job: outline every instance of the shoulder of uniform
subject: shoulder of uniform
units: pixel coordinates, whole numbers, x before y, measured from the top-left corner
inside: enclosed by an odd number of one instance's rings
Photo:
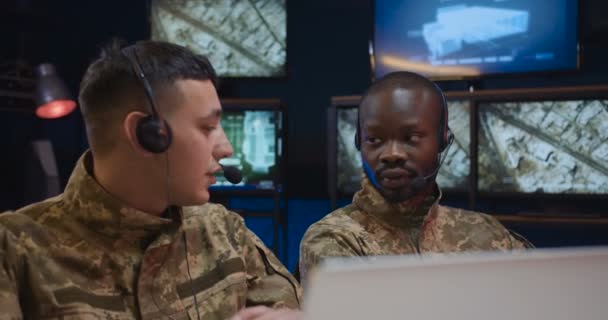
[[[474,211],[440,206],[439,210],[441,214],[439,218],[441,220],[448,220],[442,222],[459,228],[475,230],[474,234],[487,236],[488,234],[492,234],[497,238],[507,237],[509,233],[508,229],[504,226],[494,217],[488,214]]]
[[[33,242],[40,244],[47,244],[51,243],[53,238],[49,232],[47,227],[40,223],[34,220],[28,215],[18,212],[8,212],[0,214],[0,230],[11,234],[16,238],[31,239],[36,240]]]
[[[358,208],[351,204],[333,211],[320,220],[309,227],[306,233],[309,236],[316,233],[325,233],[330,232],[338,234],[341,233],[357,233],[364,230],[358,221],[354,219],[354,215],[359,212]]]
[[[498,219],[491,215],[474,211],[445,207],[439,207],[441,214],[439,219],[445,220],[439,223],[450,225],[458,229],[465,230],[469,230],[468,234],[472,237],[479,239],[492,240],[491,248],[515,249],[534,248],[534,245],[522,236],[510,230],[501,223]]]
[[[238,214],[229,210],[222,205],[213,203],[206,203],[206,204],[195,206],[184,207],[184,218],[188,220],[191,219],[201,223],[211,223],[217,226],[224,225],[229,225],[233,226],[236,224],[240,224],[244,223],[242,217]]]
[[[54,197],[38,202],[25,206],[15,211],[15,212],[25,216],[29,217],[33,220],[37,220],[43,215],[49,211],[54,210],[59,205],[63,202],[63,195],[59,195]]]
[[[55,210],[62,201],[61,196],[57,196],[52,198],[23,207],[13,212],[8,212],[0,214],[0,224],[3,225],[14,233],[20,233],[20,231],[28,230],[32,231],[33,229],[41,226],[38,222],[41,216],[50,211]]]
[[[438,210],[445,216],[457,222],[473,224],[486,224],[493,225],[500,224],[496,218],[488,214],[475,211],[445,206],[439,206]]]

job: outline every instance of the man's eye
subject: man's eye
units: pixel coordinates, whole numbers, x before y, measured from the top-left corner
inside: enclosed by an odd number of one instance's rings
[[[380,139],[372,136],[367,136],[366,138],[366,142],[370,144],[375,144],[380,142]]]
[[[407,140],[410,142],[416,143],[420,142],[421,139],[420,135],[412,135],[408,136]]]
[[[203,131],[208,132],[214,131],[217,127],[216,126],[212,126],[208,125],[209,126],[204,126],[202,127]]]

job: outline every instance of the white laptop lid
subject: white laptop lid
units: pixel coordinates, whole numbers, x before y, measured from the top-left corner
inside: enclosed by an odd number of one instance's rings
[[[364,261],[360,259],[329,259],[314,274],[307,289],[304,307],[307,320],[344,319],[391,319],[508,320],[542,319],[555,320],[608,320],[608,247],[571,249],[550,249],[508,253],[480,253],[464,255],[430,256],[374,257]]]

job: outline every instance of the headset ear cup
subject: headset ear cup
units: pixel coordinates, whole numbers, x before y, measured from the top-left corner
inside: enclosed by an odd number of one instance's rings
[[[440,149],[440,152],[444,152],[448,146],[452,144],[454,139],[454,136],[450,128],[448,126],[446,129],[445,139],[443,142],[443,144]]]
[[[151,115],[149,115],[139,120],[136,129],[136,136],[141,147],[150,152],[155,153],[161,153],[166,151],[170,146],[172,139],[172,132],[170,127],[166,121],[162,121]]]
[[[443,130],[443,146],[441,147],[445,148],[447,146],[448,142],[448,138],[449,134],[450,134],[449,129],[446,124]]]
[[[450,129],[444,126],[442,129],[441,135],[440,148],[439,147],[440,152],[442,152],[444,151],[448,143],[448,137],[449,133],[448,132],[449,130]]]
[[[440,93],[442,101],[443,117],[443,125],[441,137],[442,138],[439,149],[441,153],[451,144],[454,137],[452,132],[449,126],[449,116],[448,103],[446,98],[441,90],[437,85],[437,89]]]

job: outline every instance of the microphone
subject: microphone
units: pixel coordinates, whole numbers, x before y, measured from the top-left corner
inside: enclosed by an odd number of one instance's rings
[[[435,169],[431,174],[421,177],[419,176],[414,178],[411,183],[411,187],[413,191],[417,192],[422,191],[425,185],[428,181],[430,179],[437,174],[441,167],[444,161],[447,157],[447,155],[453,141],[453,137],[449,140],[448,144],[443,152],[442,152],[440,160],[437,167]]]
[[[432,173],[423,177],[418,176],[413,179],[411,183],[411,189],[416,192],[422,191],[425,185],[428,181],[430,179],[435,175],[437,174],[441,166],[440,164]]]
[[[223,174],[226,179],[231,183],[233,184],[237,184],[241,182],[242,180],[242,174],[240,170],[237,167],[233,166],[222,165],[220,164],[223,170]]]

